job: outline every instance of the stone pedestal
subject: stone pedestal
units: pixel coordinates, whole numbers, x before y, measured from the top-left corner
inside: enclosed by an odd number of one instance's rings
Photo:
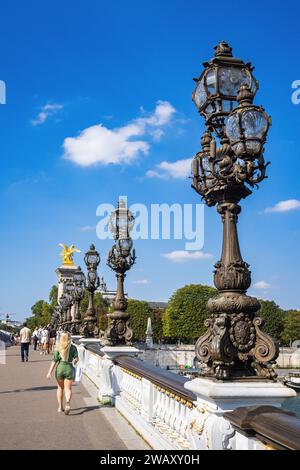
[[[75,266],[62,266],[56,269],[55,271],[58,277],[58,302],[63,292],[64,294],[64,284],[69,282],[73,282],[73,278],[74,274],[78,269],[78,266],[73,265]],[[74,304],[71,308],[71,320],[73,321],[75,318],[75,306]]]
[[[291,389],[278,382],[266,381],[257,379],[249,380],[225,381],[223,382],[216,380],[204,378],[197,378],[185,384],[185,388],[191,391],[196,395],[195,408],[192,410],[190,418],[190,427],[195,449],[212,449],[216,450],[237,449],[237,441],[241,436],[236,434],[229,421],[223,418],[223,413],[242,406],[269,405],[279,407],[287,398],[295,396],[297,394]],[[247,442],[249,445],[250,441],[248,438]]]

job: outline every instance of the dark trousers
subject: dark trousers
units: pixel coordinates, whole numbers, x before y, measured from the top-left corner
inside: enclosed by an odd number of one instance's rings
[[[33,338],[34,346],[34,350],[38,350],[37,349],[38,338],[36,337]]]
[[[29,350],[29,344],[31,343],[21,343],[21,357],[23,362],[25,358],[27,360],[28,360]]]

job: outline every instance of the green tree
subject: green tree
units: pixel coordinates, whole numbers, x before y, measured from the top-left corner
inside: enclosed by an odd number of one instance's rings
[[[152,309],[147,301],[142,301],[134,299],[129,299],[128,302],[127,310],[130,314],[130,319],[131,327],[133,331],[135,341],[145,341],[146,337],[147,322],[149,317],[151,318],[152,327],[153,333],[153,341],[157,342],[163,338],[162,329],[162,321],[163,309]]]
[[[53,285],[50,291],[49,297],[49,301],[52,306],[56,306],[58,301],[58,287],[55,285]]]
[[[50,304],[47,302],[43,300],[38,300],[31,308],[31,310],[33,315],[27,319],[28,326],[30,329],[34,329],[36,327],[41,326],[45,326],[50,323],[52,314],[53,314],[54,309],[54,305]]]
[[[161,308],[157,308],[152,310],[152,314],[151,318],[152,320],[153,340],[156,343],[163,340],[164,339],[163,330],[163,318],[166,309]]]
[[[288,345],[291,345],[292,342],[296,340],[300,340],[300,311],[296,310],[289,310],[285,312],[284,317],[284,327],[282,335],[282,342]]]
[[[131,327],[133,331],[134,335],[134,341],[144,341],[146,336],[146,330],[148,317],[152,317],[152,311],[147,301],[141,301],[133,299],[129,299],[128,302],[127,310],[130,314],[130,319]]]
[[[278,341],[280,339],[283,331],[284,325],[284,313],[282,309],[273,301],[265,300],[260,300],[261,308],[258,312],[257,315],[261,317],[265,320],[265,324],[263,328],[263,331]]]
[[[180,340],[184,342],[196,342],[194,341],[207,330],[203,322],[210,316],[206,306],[208,299],[215,295],[218,292],[214,288],[203,285],[188,285],[179,289],[173,294],[163,317],[163,335],[170,341]]]

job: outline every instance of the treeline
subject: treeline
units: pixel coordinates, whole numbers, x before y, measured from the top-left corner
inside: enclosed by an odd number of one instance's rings
[[[175,343],[179,341],[188,344],[195,343],[198,337],[204,333],[206,329],[204,322],[209,316],[206,306],[207,300],[217,293],[216,289],[203,285],[188,285],[177,290],[170,299],[166,309],[156,308],[151,308],[148,302],[131,299],[128,302],[128,309],[131,319],[131,326],[134,332],[134,341],[145,341],[147,322],[151,316],[154,342]],[[290,310],[286,311],[280,308],[274,301],[260,300],[261,308],[258,314],[265,320],[264,331],[281,342],[281,345],[289,346],[295,340],[300,339],[300,310]],[[45,325],[49,323],[55,306],[57,302],[57,289],[54,285],[50,292],[49,301],[40,300],[34,304],[31,310],[33,315],[27,319],[30,328],[41,325]],[[107,314],[110,308],[108,303],[103,298],[101,293],[95,293],[95,306],[99,321],[100,330],[105,330],[107,326]],[[86,292],[81,303],[81,315],[84,316],[88,305],[88,298]]]

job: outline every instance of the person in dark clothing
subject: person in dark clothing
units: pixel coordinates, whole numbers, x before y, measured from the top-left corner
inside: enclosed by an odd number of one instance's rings
[[[33,330],[32,338],[33,342],[34,350],[37,350],[38,338],[39,340],[38,335],[38,328],[35,328],[34,332]]]
[[[54,353],[54,351],[56,340],[56,330],[50,326],[49,329],[49,353],[52,354]]]

